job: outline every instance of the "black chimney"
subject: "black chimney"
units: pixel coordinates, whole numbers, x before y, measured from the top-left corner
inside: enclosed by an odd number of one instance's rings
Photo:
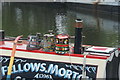
[[[83,24],[83,20],[79,19],[76,19],[75,22],[76,22],[75,27],[75,38],[74,51],[75,54],[81,54],[81,48],[82,36],[82,32]]]
[[[4,35],[4,30],[0,30],[0,40],[3,40],[5,36],[4,37],[5,33]]]

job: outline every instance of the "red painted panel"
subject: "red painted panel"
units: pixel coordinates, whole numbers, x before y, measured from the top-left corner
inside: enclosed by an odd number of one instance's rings
[[[99,50],[104,50],[102,51],[109,49],[107,48],[94,48],[92,49]]]

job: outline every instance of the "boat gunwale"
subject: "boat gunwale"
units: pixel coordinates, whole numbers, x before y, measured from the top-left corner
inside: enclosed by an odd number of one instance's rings
[[[38,53],[49,54],[54,55],[67,56],[76,57],[80,57],[84,58],[84,55],[82,54],[67,54],[61,55],[54,52],[48,52],[35,50],[26,50],[20,49],[16,49],[16,51],[21,51],[25,52]],[[88,55],[85,57],[95,59],[101,59],[105,60],[110,56],[104,56],[92,55]],[[8,50],[12,50],[12,48],[2,47],[0,47],[0,49]]]

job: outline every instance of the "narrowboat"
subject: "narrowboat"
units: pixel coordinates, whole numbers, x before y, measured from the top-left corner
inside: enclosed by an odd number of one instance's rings
[[[2,29],[0,35],[1,35],[0,48],[0,52],[3,52],[0,54],[1,70],[1,77],[0,75],[1,80],[58,80],[56,79],[63,80],[84,80],[82,79],[89,80],[96,80],[100,78],[100,79],[109,80],[109,79],[113,80],[119,80],[120,69],[120,60],[119,62],[120,56],[120,48],[108,47],[97,46],[89,45],[82,45],[81,42],[81,38],[82,24],[82,20],[78,19],[77,21],[76,19],[76,25],[75,29],[76,33],[75,38],[75,43],[71,43],[69,42],[70,36],[67,34],[61,34],[55,35],[51,29],[48,33],[43,35],[40,33],[38,33],[34,35],[29,35],[27,39],[23,39],[21,35],[16,38],[4,37],[4,32]]]

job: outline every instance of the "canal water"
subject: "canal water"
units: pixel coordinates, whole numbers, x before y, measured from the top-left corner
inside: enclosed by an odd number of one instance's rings
[[[55,33],[59,34],[63,33],[65,34],[74,35],[75,32],[74,31],[75,19],[79,18],[83,19],[84,26],[83,33],[83,44],[89,45],[104,46],[117,47],[120,45],[119,42],[119,32],[118,16],[120,15],[113,14],[109,12],[99,12],[94,9],[89,9],[81,8],[80,6],[74,7],[76,6],[69,6],[65,3],[17,3],[13,2],[15,3],[2,3],[2,29],[5,30],[5,35],[7,36],[11,36],[15,37],[19,35],[24,35],[24,37],[26,37],[30,34],[34,34],[38,32],[45,34],[48,30],[53,29]],[[73,41],[75,40],[70,40]]]

